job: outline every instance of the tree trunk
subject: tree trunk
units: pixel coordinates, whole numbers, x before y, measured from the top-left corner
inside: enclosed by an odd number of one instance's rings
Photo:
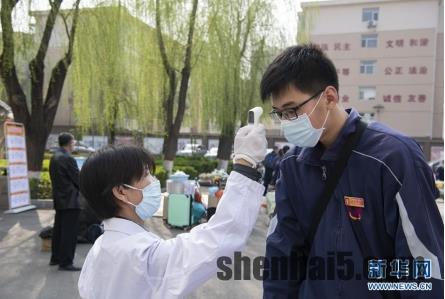
[[[114,98],[113,105],[112,110],[113,108],[112,115],[112,119],[110,123],[109,124],[108,132],[109,132],[108,140],[108,144],[111,145],[115,145],[117,127],[116,122],[117,122],[119,107],[118,99]]]
[[[177,149],[178,140],[179,134],[179,130],[175,130],[172,126],[168,131],[164,138],[163,150],[164,158],[165,161],[169,161],[170,162],[164,165],[168,168],[165,169],[170,173],[172,172],[173,168],[173,162],[175,158]]]
[[[25,126],[26,134],[27,157],[28,165],[28,171],[40,171],[42,167],[42,163],[44,158],[44,154],[46,146],[46,142],[49,134],[44,130],[44,125],[43,123],[39,126]]]
[[[225,161],[229,161],[231,157],[232,151],[232,147],[234,139],[234,130],[233,125],[226,125],[221,134],[219,138],[218,152],[217,156],[218,160],[218,168],[222,168],[227,171],[227,167],[228,163]]]
[[[167,135],[165,135],[164,140],[163,150],[162,150],[164,154],[164,159],[169,161],[173,161],[174,160],[176,156],[176,152],[178,148],[178,144],[179,130],[176,130],[172,125],[168,131]]]
[[[115,143],[116,138],[114,137],[116,137],[116,133],[114,128],[113,127],[109,129],[108,140],[108,145],[114,145]]]
[[[234,139],[234,138],[233,134],[228,135],[224,134],[221,134],[219,138],[218,154],[217,155],[218,159],[229,160],[232,152],[232,147]]]

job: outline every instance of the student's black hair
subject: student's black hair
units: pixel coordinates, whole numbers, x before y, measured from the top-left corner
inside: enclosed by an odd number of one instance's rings
[[[74,141],[74,137],[71,133],[63,132],[64,133],[60,133],[58,137],[58,142],[60,147],[67,146],[73,139]]]
[[[338,78],[336,69],[333,63],[323,52],[319,47],[313,44],[302,44],[304,45],[293,46],[286,49],[274,59],[272,63],[267,68],[262,78],[260,86],[260,92],[262,100],[265,101],[272,96],[277,95],[290,85],[292,85],[302,92],[310,94],[315,94],[328,86],[332,86],[339,90]]]
[[[143,148],[139,147],[125,145],[127,146],[108,146],[94,153],[86,160],[81,169],[80,176],[80,190],[82,194],[91,208],[100,219],[107,219],[117,215],[119,208],[117,201],[112,191],[113,187],[125,184],[131,185],[138,181],[146,175],[147,169],[153,175],[155,171],[155,163],[153,158],[149,152]]]

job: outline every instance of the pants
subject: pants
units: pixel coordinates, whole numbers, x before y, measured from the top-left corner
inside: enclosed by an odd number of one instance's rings
[[[52,241],[52,251],[51,262],[58,262],[60,266],[65,266],[72,265],[75,253],[75,250],[77,242],[77,238],[79,222],[79,218],[80,210],[76,209],[69,209],[65,210],[56,210],[53,232]]]

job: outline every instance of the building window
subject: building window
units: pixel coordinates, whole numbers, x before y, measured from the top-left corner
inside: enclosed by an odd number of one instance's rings
[[[371,112],[362,112],[364,113],[359,113],[363,120],[367,122],[370,122],[375,121],[375,114]]]
[[[376,72],[376,61],[361,61],[360,64],[360,73],[363,74],[375,74]]]
[[[377,34],[371,34],[369,35],[362,35],[361,44],[362,48],[376,48],[377,46]]]
[[[367,101],[368,100],[375,100],[376,98],[376,88],[374,87],[359,87],[359,100]]]
[[[362,12],[362,20],[363,22],[376,21],[378,20],[379,10],[379,8],[364,8]]]

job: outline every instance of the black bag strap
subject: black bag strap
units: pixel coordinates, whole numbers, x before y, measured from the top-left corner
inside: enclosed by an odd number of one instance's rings
[[[367,127],[367,124],[360,119],[357,123],[356,131],[348,136],[340,152],[334,168],[327,178],[326,184],[321,196],[316,204],[315,204],[311,215],[312,219],[308,231],[308,233],[303,246],[293,246],[291,250],[291,256],[295,257],[298,261],[300,259],[304,262],[297,265],[301,268],[295,273],[299,273],[295,280],[302,280],[306,277],[307,263],[315,234],[316,233],[321,219],[341,177],[353,148],[357,145],[362,135]],[[288,283],[292,283],[290,279]]]
[[[312,215],[312,221],[309,228],[305,246],[305,254],[309,255],[310,250],[321,219],[332,196],[345,169],[352,151],[356,147],[368,124],[360,119],[357,124],[356,132],[348,136],[345,142],[333,169],[328,178],[321,197],[315,206]],[[373,256],[372,251],[360,221],[355,221],[351,219],[351,224],[362,254],[365,258]],[[380,293],[384,299],[391,299],[400,298],[399,292],[388,292],[380,291]]]
[[[358,241],[359,247],[361,251],[362,255],[365,259],[368,258],[375,257],[372,250],[369,242],[367,238],[364,230],[362,224],[362,222],[358,220],[354,220],[349,217],[352,228],[357,241]],[[379,292],[382,296],[385,299],[400,299],[400,292],[398,291],[386,291],[380,290]]]
[[[317,202],[311,215],[312,216],[312,220],[308,230],[308,234],[306,240],[306,252],[309,254],[316,233],[321,219],[341,177],[352,151],[359,141],[368,124],[360,119],[357,124],[356,131],[348,136],[344,144],[337,160],[335,163],[335,167],[329,175],[324,189],[319,201]]]

